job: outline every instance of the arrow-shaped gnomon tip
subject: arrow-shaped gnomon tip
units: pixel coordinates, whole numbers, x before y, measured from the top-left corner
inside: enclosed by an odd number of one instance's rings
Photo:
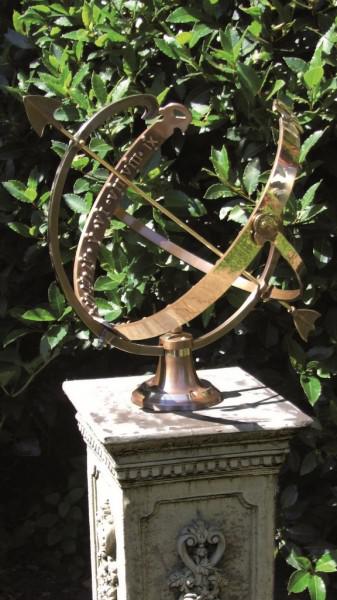
[[[50,124],[55,126],[59,125],[54,116],[54,111],[61,106],[61,100],[54,98],[48,98],[38,95],[26,95],[23,100],[27,116],[33,128],[37,133],[41,137],[47,124]]]

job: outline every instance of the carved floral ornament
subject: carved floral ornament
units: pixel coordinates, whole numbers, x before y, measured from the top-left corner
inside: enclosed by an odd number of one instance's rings
[[[116,563],[116,545],[114,525],[109,501],[107,500],[97,509],[96,520],[97,552],[97,600],[117,600],[117,593],[118,581]]]
[[[169,588],[175,593],[176,600],[223,600],[222,592],[227,583],[223,573],[217,566],[223,556],[225,549],[225,538],[223,532],[215,525],[207,523],[199,516],[188,525],[184,527],[178,537],[177,550],[183,565],[170,574],[168,581]]]

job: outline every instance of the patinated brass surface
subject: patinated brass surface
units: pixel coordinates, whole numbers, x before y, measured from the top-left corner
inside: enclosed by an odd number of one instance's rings
[[[147,408],[166,410],[179,405],[184,410],[219,401],[217,393],[208,383],[200,385],[191,362],[191,352],[218,339],[233,328],[249,313],[259,300],[275,299],[285,305],[290,312],[297,312],[287,303],[298,298],[302,292],[301,275],[303,264],[301,258],[282,232],[282,215],[296,176],[300,146],[299,139],[299,125],[283,104],[274,105],[280,114],[278,147],[273,167],[263,193],[248,221],[237,237],[225,252],[215,247],[140,188],[133,181],[150,157],[177,128],[184,132],[191,121],[190,112],[181,104],[170,104],[160,109],[155,98],[149,95],[139,95],[130,97],[102,109],[72,136],[52,115],[60,103],[54,99],[31,96],[25,98],[26,111],[34,128],[40,136],[48,122],[70,139],[70,144],[57,171],[53,186],[49,222],[49,238],[51,257],[61,285],[68,301],[88,327],[107,343],[126,351],[161,357],[156,376],[133,393],[133,401]],[[117,218],[129,226],[132,230],[204,274],[199,281],[177,300],[156,313],[137,321],[112,326],[100,318],[94,296],[95,269],[99,248],[112,217]],[[74,265],[74,289],[70,283],[62,264],[59,242],[58,220],[62,195],[71,163],[79,148],[104,166],[110,173],[87,217],[77,249]],[[94,153],[86,144],[88,137],[114,114],[136,106],[145,107],[145,118],[151,119],[150,125],[134,142],[115,167]],[[123,209],[121,203],[128,187],[204,245],[219,258],[215,264],[202,259],[155,232]],[[249,293],[247,298],[240,308],[218,327],[194,340],[179,330],[186,324],[203,312],[233,285]],[[297,289],[283,290],[269,285],[269,280],[280,257],[286,260],[296,275],[299,284]],[[262,273],[256,280],[246,270],[265,244],[269,244],[269,255]],[[299,309],[294,317],[299,331],[308,333],[318,315],[302,315]],[[160,337],[160,344],[143,344],[137,342]]]

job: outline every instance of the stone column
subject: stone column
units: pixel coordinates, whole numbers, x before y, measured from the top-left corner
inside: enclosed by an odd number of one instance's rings
[[[204,371],[199,374],[223,391],[223,402],[216,407],[189,413],[146,413],[129,402],[131,392],[140,382],[140,377],[131,377],[65,382],[64,389],[76,409],[80,429],[87,446],[93,588],[93,600],[146,600],[271,600],[273,595],[274,506],[278,472],[288,450],[288,443],[295,430],[310,424],[311,419],[283,398],[237,367]]]

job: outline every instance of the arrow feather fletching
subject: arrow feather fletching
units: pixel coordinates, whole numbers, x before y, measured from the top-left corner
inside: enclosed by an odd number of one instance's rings
[[[308,341],[308,337],[310,333],[315,329],[315,322],[321,315],[319,312],[311,309],[293,309],[292,314],[295,326],[300,336],[304,341]]]
[[[24,97],[23,101],[27,116],[33,128],[40,137],[42,137],[45,127],[48,124],[53,125],[57,127],[59,124],[53,116],[56,109],[61,106],[61,100],[54,98],[48,98],[37,95],[29,95]]]

